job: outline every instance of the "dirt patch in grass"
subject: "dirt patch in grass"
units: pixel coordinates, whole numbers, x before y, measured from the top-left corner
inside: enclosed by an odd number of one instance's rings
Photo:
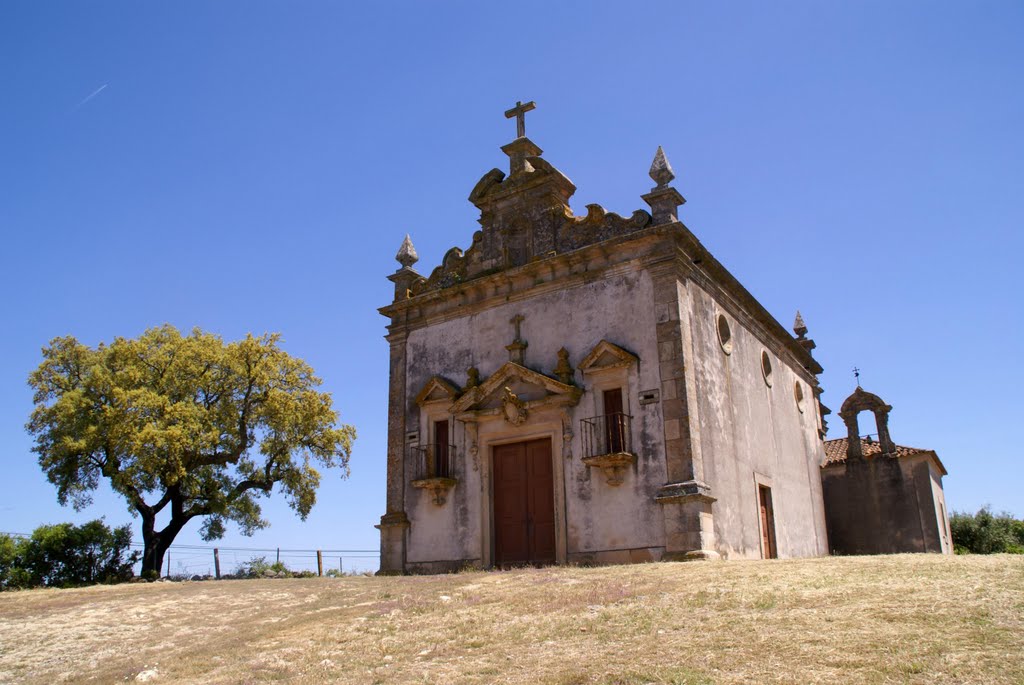
[[[1024,683],[1024,557],[903,556],[647,565],[598,568],[553,568],[426,577],[263,580],[140,585],[0,593],[0,682],[303,683],[541,683],[551,685],[674,683]]]

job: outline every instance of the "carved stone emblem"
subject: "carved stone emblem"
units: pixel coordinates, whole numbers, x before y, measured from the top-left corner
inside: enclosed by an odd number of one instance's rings
[[[511,424],[516,426],[520,425],[526,421],[528,414],[525,404],[508,386],[504,386],[502,401],[504,419]]]

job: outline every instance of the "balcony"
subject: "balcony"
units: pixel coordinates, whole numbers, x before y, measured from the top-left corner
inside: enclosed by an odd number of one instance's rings
[[[411,483],[413,487],[426,490],[432,494],[433,502],[440,506],[446,502],[448,491],[456,485],[458,481],[455,477],[455,462],[456,450],[455,446],[448,444],[428,444],[411,448],[414,479]]]
[[[601,468],[609,485],[617,486],[622,484],[625,471],[636,463],[636,456],[633,451],[631,430],[632,416],[619,412],[581,420],[583,447],[583,463],[590,467]]]

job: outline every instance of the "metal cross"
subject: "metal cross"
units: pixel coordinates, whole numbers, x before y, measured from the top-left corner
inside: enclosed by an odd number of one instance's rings
[[[860,370],[856,365],[853,369],[853,371],[856,381],[858,389],[860,386],[860,380],[859,382],[860,374]]]
[[[520,314],[516,314],[511,320],[510,318],[510,323],[513,323],[515,327],[515,340],[517,341],[521,338],[520,332],[520,328],[521,322],[525,320],[524,316]]]
[[[506,118],[511,118],[515,117],[517,121],[517,138],[525,136],[525,113],[535,109],[535,102],[531,101],[524,104],[520,101],[517,101],[516,107],[508,110],[505,113]]]

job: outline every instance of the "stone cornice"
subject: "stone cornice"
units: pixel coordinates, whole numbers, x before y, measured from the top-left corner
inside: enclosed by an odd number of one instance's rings
[[[814,377],[824,370],[804,347],[789,333],[739,281],[730,271],[715,258],[685,225],[681,240],[681,249],[689,256],[691,264],[689,276],[711,294],[719,295],[718,299],[733,305],[729,312],[753,332],[762,331],[761,340],[781,358],[788,356],[801,368],[806,369]],[[817,383],[813,378],[812,385]]]
[[[630,271],[630,263],[651,270],[672,269],[681,280],[691,279],[719,300],[728,311],[781,359],[787,359],[810,385],[817,387],[817,375],[823,368],[735,277],[707,249],[681,221],[645,227],[638,231],[567,252],[534,260],[522,266],[496,272],[438,290],[429,291],[379,308],[381,314],[391,319],[388,338],[452,318],[461,317],[503,303],[519,301],[557,290]]]

